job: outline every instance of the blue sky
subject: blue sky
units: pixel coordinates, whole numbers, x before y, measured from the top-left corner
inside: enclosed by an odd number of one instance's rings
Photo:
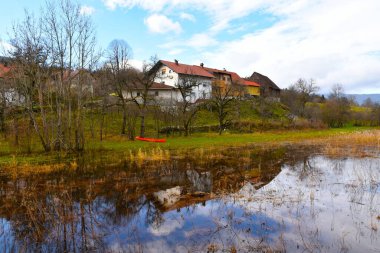
[[[282,88],[286,87],[300,78],[313,78],[321,88],[320,92],[327,93],[332,85],[339,83],[350,93],[380,93],[380,37],[377,26],[380,22],[380,0],[320,0],[316,1],[300,0],[215,0],[211,1],[199,0],[78,0],[83,8],[83,14],[91,15],[96,28],[99,45],[104,49],[114,39],[122,39],[128,42],[133,51],[133,57],[136,64],[156,54],[162,59],[171,60],[177,59],[181,62],[191,64],[205,63],[208,67],[223,68],[236,72],[243,76],[248,76],[256,71],[268,76]],[[45,0],[16,0],[8,1],[0,0],[0,37],[3,47],[7,45],[8,33],[11,29],[12,23],[24,17],[24,9],[38,13]]]

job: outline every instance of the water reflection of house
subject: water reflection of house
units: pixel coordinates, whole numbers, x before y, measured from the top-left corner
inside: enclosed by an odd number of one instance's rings
[[[164,212],[197,204],[205,204],[206,201],[214,199],[219,196],[226,194],[230,194],[234,193],[247,195],[248,194],[253,194],[257,188],[258,189],[265,185],[256,174],[251,172],[244,176],[238,173],[233,169],[223,172],[216,177],[210,171],[204,172],[200,172],[191,169],[186,171],[185,176],[182,172],[177,175],[180,179],[177,186],[157,191],[153,194],[160,210]],[[168,184],[167,180],[164,181]],[[176,182],[172,182],[173,185]]]

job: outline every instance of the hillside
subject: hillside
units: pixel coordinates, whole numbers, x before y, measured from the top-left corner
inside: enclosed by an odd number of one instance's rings
[[[370,98],[373,101],[371,102],[380,103],[380,94],[347,94],[347,96],[353,96],[358,104],[362,104],[364,103],[366,99]]]

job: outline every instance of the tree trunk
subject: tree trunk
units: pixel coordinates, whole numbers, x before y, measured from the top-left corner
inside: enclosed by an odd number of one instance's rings
[[[140,132],[140,137],[144,137],[145,135],[145,115],[141,115],[141,119]]]
[[[125,135],[126,131],[127,117],[127,109],[124,101],[123,104],[123,118],[122,123],[121,134],[124,135]]]
[[[223,111],[220,107],[218,114],[219,122],[219,135],[221,135],[223,130]]]
[[[104,118],[104,113],[102,112],[100,123],[100,134],[99,132],[100,136],[100,141],[104,140],[103,139],[103,132]]]
[[[15,113],[13,120],[14,138],[15,136],[14,141],[14,145],[17,146],[19,145],[19,131],[17,115]]]

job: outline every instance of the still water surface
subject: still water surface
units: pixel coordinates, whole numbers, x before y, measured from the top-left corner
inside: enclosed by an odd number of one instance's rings
[[[112,164],[107,161],[94,164],[84,159],[75,170],[69,168],[58,171],[35,175],[19,176],[0,170],[0,252],[274,252],[380,252],[380,158],[328,158],[308,148],[282,148],[268,151],[240,149],[206,152],[190,152],[185,155],[157,161],[122,161]]]

